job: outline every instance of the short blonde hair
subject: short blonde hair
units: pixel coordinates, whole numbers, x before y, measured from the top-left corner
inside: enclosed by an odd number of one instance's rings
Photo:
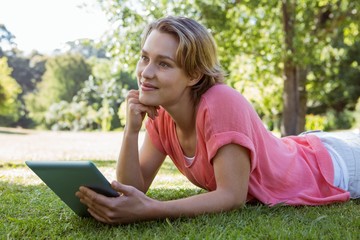
[[[224,73],[220,65],[217,54],[216,44],[212,36],[203,25],[192,19],[184,17],[180,17],[168,16],[169,17],[162,18],[150,23],[144,31],[141,44],[142,48],[147,38],[154,29],[155,29],[161,32],[170,34],[176,37],[179,41],[179,45],[176,53],[177,63],[190,76],[194,76],[195,74],[199,74],[203,75],[200,81],[192,87],[192,100],[196,103],[198,102],[202,94],[208,90],[212,86],[217,83],[222,83],[224,80]]]

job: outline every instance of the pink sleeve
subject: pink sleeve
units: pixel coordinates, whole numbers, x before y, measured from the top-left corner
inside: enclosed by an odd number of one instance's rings
[[[258,136],[265,129],[263,126],[261,121],[251,106],[243,96],[233,90],[217,88],[217,92],[213,94],[220,94],[222,97],[220,102],[217,97],[213,102],[212,98],[204,98],[198,114],[200,116],[197,120],[198,127],[205,140],[206,149],[208,157],[208,161],[212,161],[218,150],[222,147],[228,144],[237,144],[248,149],[249,149],[252,169],[256,168],[257,151],[256,151],[254,142],[256,137],[254,133],[255,131]]]
[[[256,154],[254,150],[254,146],[250,139],[245,135],[241,133],[233,132],[222,132],[224,133],[220,133],[212,135],[208,140],[207,138],[207,143],[208,149],[207,147],[208,156],[210,157],[209,159],[210,163],[220,148],[228,144],[236,144],[246,148],[250,151],[251,162],[253,162],[254,157]],[[252,163],[252,168],[256,165]]]

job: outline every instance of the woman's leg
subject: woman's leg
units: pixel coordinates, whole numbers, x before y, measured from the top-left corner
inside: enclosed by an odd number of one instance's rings
[[[349,191],[352,198],[360,198],[360,134],[355,133],[348,131],[343,131],[339,132],[319,132],[313,133],[320,137],[325,146],[330,146],[343,161],[345,163],[348,175],[348,187],[347,191]]]

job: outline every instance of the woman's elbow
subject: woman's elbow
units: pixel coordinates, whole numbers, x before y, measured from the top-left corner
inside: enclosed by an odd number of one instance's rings
[[[235,196],[232,202],[231,206],[231,210],[239,209],[243,207],[244,207],[244,206],[246,202],[246,198],[242,197],[237,197]]]
[[[246,203],[246,196],[244,196],[241,194],[236,193],[232,192],[231,193],[227,193],[223,195],[226,196],[226,210],[234,210],[242,208]]]

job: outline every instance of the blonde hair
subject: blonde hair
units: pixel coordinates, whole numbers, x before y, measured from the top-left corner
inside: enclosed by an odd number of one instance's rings
[[[147,28],[144,31],[141,46],[142,48],[149,34],[155,29],[161,32],[170,34],[176,37],[179,41],[179,45],[176,53],[177,63],[191,77],[201,73],[202,77],[198,83],[193,86],[191,90],[192,94],[192,98],[195,103],[197,103],[203,93],[207,91],[210,87],[217,83],[222,83],[224,80],[224,73],[221,67],[218,59],[215,41],[212,36],[203,25],[199,24],[197,21],[184,17],[179,17],[170,16],[156,20],[149,24]]]

